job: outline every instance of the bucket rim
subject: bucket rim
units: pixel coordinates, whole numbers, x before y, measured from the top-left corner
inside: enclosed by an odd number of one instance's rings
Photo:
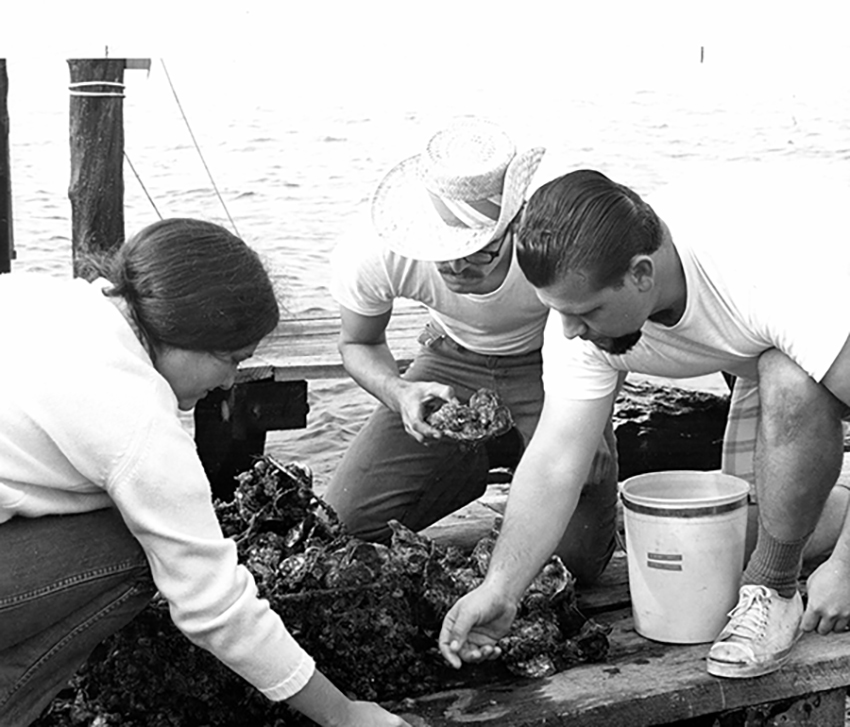
[[[723,508],[727,505],[733,505],[732,509],[744,504],[748,497],[750,489],[749,483],[741,478],[717,471],[685,470],[665,470],[658,472],[644,473],[633,476],[621,482],[619,487],[621,499],[625,507],[634,506],[629,509],[641,509],[679,511],[685,510]],[[685,481],[692,483],[696,481],[710,481],[723,487],[726,492],[715,492],[701,496],[693,496],[686,499],[679,497],[666,497],[656,494],[644,494],[634,491],[649,482],[658,484],[659,480],[681,483]]]

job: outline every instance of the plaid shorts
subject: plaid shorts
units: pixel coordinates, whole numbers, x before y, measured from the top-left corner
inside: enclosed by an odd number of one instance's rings
[[[721,472],[736,476],[747,481],[750,486],[750,501],[755,503],[755,467],[754,460],[760,404],[757,380],[736,378],[731,397],[730,405],[723,442]],[[850,419],[850,408],[844,414],[845,423]]]
[[[723,441],[721,472],[736,476],[747,481],[750,486],[750,500],[755,501],[755,486],[754,457],[760,404],[758,388],[758,382],[753,380],[737,378],[733,388]]]

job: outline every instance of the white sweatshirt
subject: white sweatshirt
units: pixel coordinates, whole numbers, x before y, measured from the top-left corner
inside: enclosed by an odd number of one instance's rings
[[[168,602],[175,624],[192,642],[208,650],[273,701],[288,698],[304,687],[316,668],[312,659],[295,641],[266,601],[258,598],[256,585],[249,571],[237,563],[236,543],[223,537],[214,511],[209,484],[192,439],[179,420],[176,398],[115,305],[103,296],[99,285],[32,274],[15,273],[0,275],[0,510],[0,526],[11,518],[85,512],[115,506],[145,551],[158,589]]]

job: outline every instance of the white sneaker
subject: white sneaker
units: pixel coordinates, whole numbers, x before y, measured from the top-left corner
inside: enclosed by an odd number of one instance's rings
[[[759,585],[745,585],[740,588],[739,602],[729,614],[730,620],[712,645],[707,658],[707,669],[710,674],[721,677],[742,678],[759,676],[778,670],[787,660],[794,645],[801,635],[799,628],[804,609],[801,596],[797,591],[792,598],[782,598],[775,590]]]

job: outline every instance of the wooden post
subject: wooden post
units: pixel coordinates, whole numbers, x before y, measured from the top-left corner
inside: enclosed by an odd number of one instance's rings
[[[95,275],[90,263],[105,257],[124,240],[123,175],[124,132],[123,127],[124,59],[106,59],[73,59],[68,61],[71,79],[70,96],[70,129],[71,171],[69,193],[72,209],[72,254],[74,275],[88,279]]]
[[[11,185],[11,172],[9,138],[10,129],[7,103],[8,89],[8,79],[5,59],[0,59],[0,273],[11,272],[11,260],[14,259],[13,224]]]
[[[124,68],[150,69],[150,59],[104,59],[72,59],[68,61],[71,79],[70,92],[70,127],[71,171],[69,194],[72,207],[72,247],[74,275],[88,279],[96,273],[90,262],[101,260],[124,241],[123,177],[124,133],[123,122]]]

